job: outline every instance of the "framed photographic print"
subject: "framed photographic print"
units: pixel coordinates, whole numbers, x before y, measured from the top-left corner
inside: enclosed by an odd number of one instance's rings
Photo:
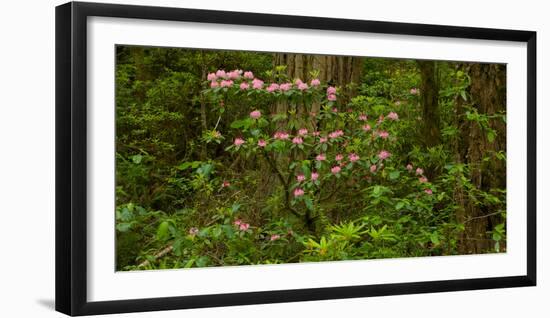
[[[527,286],[536,285],[536,124],[536,32],[173,8],[72,2],[56,7],[56,310],[71,315],[83,315],[421,293]]]

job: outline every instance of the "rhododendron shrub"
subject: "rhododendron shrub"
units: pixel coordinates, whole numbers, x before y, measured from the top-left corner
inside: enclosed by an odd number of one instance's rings
[[[231,156],[262,162],[266,173],[275,174],[278,186],[271,195],[282,197],[282,212],[291,217],[306,234],[314,235],[333,220],[337,220],[349,214],[350,209],[361,212],[372,208],[394,210],[396,206],[402,209],[419,203],[416,208],[418,212],[431,211],[432,206],[438,202],[437,189],[423,175],[422,167],[415,167],[416,173],[411,173],[410,163],[394,154],[399,152],[402,144],[407,142],[407,135],[403,133],[397,105],[392,105],[376,112],[360,99],[345,105],[339,103],[338,88],[314,79],[314,85],[306,85],[300,78],[293,81],[286,79],[275,83],[249,76],[236,78],[232,86],[208,88],[213,80],[208,80],[204,93],[212,102],[214,106],[211,111],[219,115],[219,120],[224,121],[225,113],[232,108],[231,101],[238,101],[238,110],[244,116],[230,123],[231,129],[224,134],[233,141],[225,149]],[[241,90],[243,84],[254,85],[258,87],[253,91]],[[243,187],[253,186],[244,182]],[[222,100],[223,107],[217,107]]]

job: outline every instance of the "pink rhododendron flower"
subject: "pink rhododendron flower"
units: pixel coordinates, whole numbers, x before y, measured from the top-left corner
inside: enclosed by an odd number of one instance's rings
[[[299,175],[297,175],[296,178],[298,182],[300,182],[305,181],[306,177],[305,179],[305,175],[301,174]]]
[[[189,234],[192,236],[194,236],[198,234],[199,233],[199,229],[195,227],[191,227],[189,230]]]
[[[270,93],[275,91],[279,89],[279,85],[275,83],[271,83],[266,89]]]
[[[334,139],[340,137],[344,135],[344,132],[341,130],[337,130],[333,132],[331,132],[328,136],[329,138]]]
[[[274,234],[270,236],[270,241],[274,241],[280,239],[280,235],[276,234]]]
[[[390,157],[391,155],[392,154],[385,150],[383,150],[379,152],[378,156],[380,160],[384,160]]]
[[[240,85],[240,89],[242,90],[246,90],[249,89],[250,85],[246,82],[242,82]]]
[[[336,95],[334,94],[329,94],[327,97],[328,100],[331,101],[336,101],[337,99]]]
[[[332,95],[336,93],[336,88],[332,86],[329,86],[327,89],[327,95]]]
[[[223,70],[219,70],[216,72],[216,76],[219,78],[227,78],[226,72]]]
[[[362,126],[362,129],[366,132],[370,131],[371,130],[371,126],[367,124],[367,125]]]
[[[259,110],[255,110],[250,113],[250,117],[254,119],[259,119],[261,116],[261,112]]]
[[[370,172],[372,173],[376,172],[377,168],[377,166],[375,165],[371,165],[370,168]]]
[[[411,164],[407,164],[406,168],[409,172],[413,170],[413,166]]]
[[[298,85],[303,84],[303,81],[302,80],[298,78],[299,79],[296,79],[294,83],[295,83],[296,86],[300,86]]]
[[[332,112],[337,113],[338,112],[338,108],[334,107],[332,108]]]
[[[242,223],[239,225],[239,229],[242,231],[246,231],[248,230],[250,225],[247,223]]]
[[[331,168],[331,172],[334,174],[338,174],[341,170],[341,167],[339,166],[334,166]]]
[[[417,168],[416,170],[416,174],[418,175],[422,175],[424,172],[425,171],[421,168]]]
[[[233,81],[231,80],[222,80],[220,84],[221,87],[231,87],[233,85]]]
[[[392,120],[397,120],[399,119],[398,114],[394,112],[391,112],[386,116]]]
[[[319,143],[323,143],[327,142],[328,139],[325,137],[320,137],[319,142]]]
[[[309,88],[307,84],[305,83],[302,83],[298,84],[298,89],[302,91],[307,90]]]
[[[319,79],[312,79],[311,81],[311,85],[312,87],[316,87],[320,85],[321,83]]]
[[[207,80],[212,81],[218,80],[217,79],[217,77],[215,73],[209,73],[207,76]]]
[[[248,71],[244,72],[244,78],[249,79],[254,79],[254,76],[252,72],[251,71]]]
[[[316,181],[318,179],[319,175],[317,172],[312,172],[311,175],[311,179],[312,181]]]
[[[338,154],[335,156],[335,160],[337,161],[340,161],[344,158],[342,154]]]
[[[316,160],[318,161],[322,161],[326,160],[326,156],[324,154],[320,154],[316,156]]]
[[[298,133],[300,136],[304,136],[307,135],[308,131],[306,128],[303,128],[299,129]]]
[[[234,145],[238,147],[239,146],[240,146],[246,142],[241,138],[236,138],[234,141]]]
[[[274,138],[276,139],[283,140],[287,140],[289,138],[289,134],[283,131],[278,131],[274,133]]]
[[[379,131],[378,134],[379,137],[383,139],[387,139],[389,137],[389,133],[386,131]]]
[[[264,147],[267,145],[266,141],[262,139],[258,140],[258,146],[263,148]]]
[[[366,115],[364,114],[362,114],[357,118],[361,121],[366,121],[368,119]]]
[[[264,84],[265,83],[261,80],[255,78],[252,82],[253,88],[256,89],[262,89]]]
[[[292,87],[292,83],[284,83],[279,85],[279,89],[282,91],[287,91],[291,89]]]
[[[300,188],[296,188],[294,191],[294,195],[295,197],[299,197],[304,195],[304,190]]]
[[[428,179],[425,177],[420,177],[419,180],[420,183],[424,183],[428,182]]]
[[[418,93],[418,89],[416,88],[411,88],[410,90],[410,94],[415,95]]]
[[[215,81],[213,81],[210,83],[210,87],[212,88],[216,88],[219,87],[219,83]]]
[[[238,219],[237,219],[232,223],[236,226],[239,226],[243,223],[242,220]]]
[[[295,137],[292,139],[292,143],[295,144],[301,144],[303,143],[303,139],[300,137]]]
[[[360,158],[357,154],[353,153],[349,154],[348,158],[350,161],[351,162],[355,162],[359,160]]]
[[[312,132],[312,135],[315,136],[319,136],[320,134],[320,132],[319,131],[316,131]]]
[[[225,180],[222,182],[222,188],[225,188],[230,186],[231,185],[229,181]]]
[[[429,195],[432,195],[433,193],[434,192],[430,189],[425,189],[424,192]]]
[[[226,73],[227,77],[227,78],[232,79],[238,79],[240,76],[239,70],[233,70],[233,71]]]

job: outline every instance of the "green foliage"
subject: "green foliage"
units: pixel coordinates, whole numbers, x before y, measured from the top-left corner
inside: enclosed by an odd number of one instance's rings
[[[116,208],[117,270],[132,270],[365,259],[460,254],[461,238],[470,219],[460,218],[462,205],[457,199],[466,200],[488,214],[498,214],[502,221],[483,234],[492,246],[485,252],[502,252],[505,248],[506,193],[504,189],[482,190],[473,180],[474,171],[479,168],[456,160],[462,122],[476,123],[491,143],[501,134],[491,123],[505,120],[505,114],[482,114],[474,107],[468,92],[471,79],[451,62],[439,62],[442,144],[425,148],[418,126],[422,113],[419,96],[414,90],[419,86],[420,77],[415,61],[367,58],[363,62],[363,75],[355,96],[348,101],[340,96],[342,88],[337,87],[333,99],[328,97],[328,82],[302,89],[288,75],[285,65],[273,65],[273,54],[242,52],[127,47],[117,47],[116,92]],[[212,87],[206,75],[219,69],[251,71],[266,82],[261,89],[253,89],[251,80],[239,75],[231,85]],[[277,89],[271,92],[265,88],[272,82],[293,84],[288,90]],[[482,160],[506,160],[506,151],[495,151]],[[457,99],[465,112],[456,116]],[[250,83],[249,89],[240,89],[240,83]],[[310,75],[314,79],[320,72],[313,70]]]

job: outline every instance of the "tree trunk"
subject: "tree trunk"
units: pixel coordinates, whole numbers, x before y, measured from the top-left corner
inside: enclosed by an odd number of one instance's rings
[[[439,96],[439,83],[437,74],[436,61],[418,61],[418,65],[421,73],[421,84],[420,91],[422,104],[423,120],[423,128],[424,142],[426,146],[431,147],[440,144],[440,125],[439,106],[438,102]]]
[[[201,123],[202,133],[204,134],[207,130],[207,121],[206,106],[206,102],[202,93],[200,96],[200,103]],[[201,80],[205,80],[207,75],[207,71],[205,61],[204,54],[201,50],[200,56],[201,66]],[[206,143],[202,141],[201,146],[201,160],[206,160],[207,154],[207,150]]]
[[[506,166],[505,161],[492,158],[484,160],[488,155],[501,151],[506,152],[506,127],[505,122],[497,118],[491,118],[488,123],[488,127],[484,127],[476,121],[464,121],[461,129],[463,137],[463,161],[469,165],[472,184],[481,191],[489,191],[493,189],[506,189]],[[471,84],[469,90],[472,105],[479,114],[490,116],[506,111],[506,69],[504,65],[492,64],[472,64],[467,67],[467,71],[471,79]],[[491,249],[493,243],[487,232],[494,228],[494,226],[504,221],[500,215],[492,215],[498,206],[487,206],[481,207],[475,204],[471,198],[465,197],[463,216],[459,216],[459,222],[465,222],[465,230],[461,239],[461,253],[479,253],[486,252]],[[495,138],[488,138],[488,128],[497,132]],[[501,247],[505,249],[505,245],[501,243]]]
[[[300,79],[307,83],[312,79],[311,72],[317,70],[319,74],[318,78],[323,82],[327,82],[331,85],[340,86],[343,90],[343,98],[347,101],[357,94],[357,85],[361,79],[363,58],[359,57],[341,56],[309,55],[304,54],[282,53],[275,54],[275,61],[274,65],[283,65],[287,66],[287,75],[292,79]]]

